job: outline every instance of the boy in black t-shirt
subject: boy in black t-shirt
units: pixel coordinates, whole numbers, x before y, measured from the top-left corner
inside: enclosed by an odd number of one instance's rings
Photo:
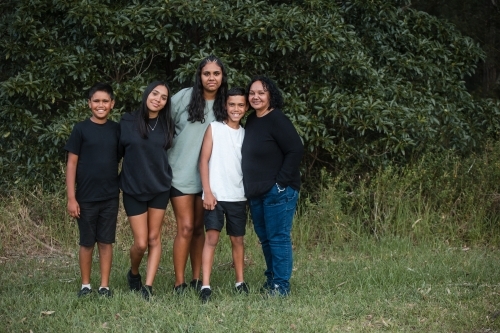
[[[66,178],[68,203],[67,208],[69,215],[77,219],[80,235],[79,263],[81,272],[82,286],[78,294],[78,298],[92,293],[90,282],[93,249],[97,241],[98,246],[101,276],[101,284],[98,291],[99,295],[111,298],[112,294],[108,284],[112,262],[113,249],[112,245],[115,241],[119,191],[118,182],[118,167],[119,157],[118,152],[119,124],[107,118],[114,105],[114,96],[112,88],[109,84],[97,83],[90,89],[88,103],[92,113],[90,118],[76,124],[64,149],[68,152]]]

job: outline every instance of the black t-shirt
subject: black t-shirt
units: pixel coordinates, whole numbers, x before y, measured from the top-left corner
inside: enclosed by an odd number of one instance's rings
[[[123,157],[122,168],[120,176],[120,187],[124,193],[132,196],[139,201],[147,201],[159,194],[170,190],[172,179],[172,171],[169,165],[167,151],[164,147],[165,143],[165,125],[157,118],[149,120],[148,133],[148,138],[141,137],[138,127],[138,113],[137,111],[130,113],[125,113],[120,121],[120,136],[119,149],[120,153]]]
[[[106,200],[118,197],[119,193],[118,178],[118,167],[119,157],[118,153],[119,125],[115,121],[108,120],[103,124],[97,124],[88,119],[84,121],[80,122],[75,125],[64,149],[78,156],[78,161],[76,173],[76,200],[79,202],[90,202]]]
[[[272,186],[277,183],[281,186],[285,187],[289,186],[296,190],[300,190],[300,163],[303,152],[303,144],[298,134],[290,120],[277,108],[263,117],[256,117],[255,112],[249,115],[245,127],[245,135],[242,147],[242,162],[243,180],[246,198],[255,198],[267,193]]]

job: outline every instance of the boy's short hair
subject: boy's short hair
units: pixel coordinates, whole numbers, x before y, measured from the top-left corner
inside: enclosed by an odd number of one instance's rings
[[[90,88],[88,96],[88,99],[91,99],[94,94],[98,91],[102,91],[108,93],[112,101],[113,99],[114,101],[114,94],[113,89],[110,84],[106,83],[99,82],[95,84]]]
[[[246,100],[247,95],[245,89],[241,87],[234,87],[230,89],[229,90],[227,93],[227,97],[232,96],[244,96]]]

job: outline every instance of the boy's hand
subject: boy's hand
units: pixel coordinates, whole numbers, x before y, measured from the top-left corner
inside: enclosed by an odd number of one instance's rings
[[[80,216],[80,208],[78,202],[74,199],[69,199],[68,202],[67,206],[67,210],[70,216],[75,218],[79,218]]]
[[[211,193],[204,193],[203,207],[208,210],[214,210],[217,203],[217,201],[213,194]]]

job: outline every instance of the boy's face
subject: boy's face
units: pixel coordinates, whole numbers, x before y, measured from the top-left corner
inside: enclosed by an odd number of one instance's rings
[[[93,96],[88,100],[88,104],[91,110],[92,114],[92,118],[97,122],[102,122],[106,120],[111,110],[114,106],[115,101],[111,99],[110,95],[106,92],[102,91],[98,91],[93,94]]]
[[[226,106],[228,117],[228,122],[230,121],[235,123],[239,123],[239,122],[244,115],[248,108],[245,96],[237,95],[235,96],[229,96],[226,102]]]

